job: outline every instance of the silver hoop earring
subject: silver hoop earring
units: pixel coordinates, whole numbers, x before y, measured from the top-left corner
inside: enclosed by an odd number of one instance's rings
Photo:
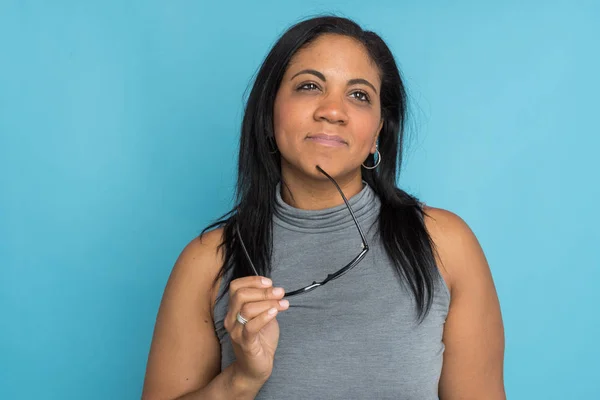
[[[377,167],[380,163],[382,158],[380,153],[377,147],[376,149],[377,159],[376,163],[372,166],[371,167],[367,166],[363,163],[362,166],[367,169],[371,170],[377,168]]]

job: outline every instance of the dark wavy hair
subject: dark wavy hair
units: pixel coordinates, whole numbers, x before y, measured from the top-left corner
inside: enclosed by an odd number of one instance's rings
[[[366,181],[380,198],[381,206],[378,222],[378,234],[401,280],[412,291],[420,320],[424,318],[431,306],[438,275],[434,254],[434,245],[425,227],[423,206],[416,198],[395,186],[401,164],[407,108],[407,96],[397,65],[389,48],[376,33],[364,30],[356,23],[348,19],[334,16],[322,16],[302,21],[290,27],[278,40],[267,55],[258,72],[247,100],[241,130],[235,207],[218,220],[204,229],[202,233],[217,227],[224,227],[224,234],[219,249],[224,251],[224,262],[215,280],[215,285],[232,270],[230,277],[218,300],[228,291],[231,280],[255,274],[246,258],[235,231],[237,225],[250,257],[261,276],[271,276],[272,234],[272,217],[274,212],[277,184],[281,178],[281,155],[272,152],[274,132],[273,118],[275,97],[288,64],[296,52],[324,34],[335,34],[350,37],[363,44],[379,70],[381,79],[381,111],[384,122],[379,137],[379,149],[382,161],[375,170],[362,168],[362,179]],[[373,165],[374,156],[370,155],[366,161],[367,165]]]

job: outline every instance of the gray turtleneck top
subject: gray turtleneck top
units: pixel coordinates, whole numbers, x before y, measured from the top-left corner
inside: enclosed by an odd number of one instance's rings
[[[421,324],[417,320],[414,301],[408,288],[402,284],[376,233],[380,202],[374,191],[365,183],[363,190],[348,200],[364,232],[370,248],[366,256],[358,265],[341,277],[310,292],[289,298],[290,308],[276,316],[280,327],[280,336],[272,374],[255,399],[383,399],[426,400],[438,399],[438,383],[442,366],[444,348],[442,335],[450,299],[449,292],[440,275],[431,310]],[[276,210],[273,221],[272,281],[289,292],[322,280],[351,261],[361,251],[361,239],[345,204],[324,210],[300,210],[285,203],[277,189]],[[223,325],[229,299],[227,293],[214,307],[215,328],[221,345],[221,365],[223,370],[235,360],[229,336]],[[223,279],[219,294],[225,289]]]

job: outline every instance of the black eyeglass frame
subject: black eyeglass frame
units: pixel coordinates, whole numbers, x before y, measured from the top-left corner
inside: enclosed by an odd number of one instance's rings
[[[343,192],[335,180],[319,166],[316,167],[322,173],[333,183],[343,199],[345,204],[348,209],[359,232],[362,241],[361,245],[362,249],[358,255],[344,267],[332,274],[328,274],[326,278],[320,282],[315,281],[311,284],[302,288],[285,294],[284,297],[290,297],[302,294],[307,293],[327,283],[340,277],[359,264],[366,255],[369,249],[368,243],[357,219]],[[256,275],[259,275],[251,259],[243,241],[239,229],[237,222],[235,227],[236,233],[246,257]]]

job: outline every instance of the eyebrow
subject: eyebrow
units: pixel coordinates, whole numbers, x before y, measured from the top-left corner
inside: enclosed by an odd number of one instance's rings
[[[326,77],[320,72],[316,70],[312,69],[305,69],[300,71],[291,77],[290,80],[302,74],[311,74],[317,77],[326,83]],[[348,81],[348,85],[363,84],[368,86],[372,88],[377,95],[377,91],[374,85],[367,80],[362,78],[356,78]]]

